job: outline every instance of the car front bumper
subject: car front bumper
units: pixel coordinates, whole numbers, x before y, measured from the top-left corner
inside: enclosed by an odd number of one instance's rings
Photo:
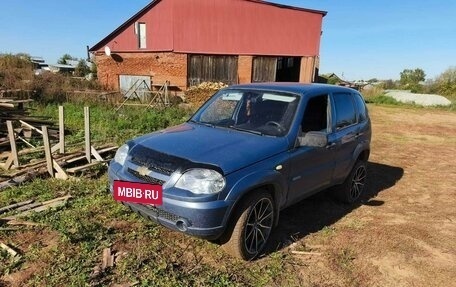
[[[163,204],[159,206],[144,205],[135,203],[121,202],[133,211],[144,217],[160,224],[173,230],[178,231],[194,236],[213,240],[219,238],[223,233],[226,227],[224,223],[227,213],[230,209],[230,202],[222,200],[200,201],[184,201],[167,197],[167,190],[163,189]],[[113,194],[113,182],[116,180],[135,182],[145,182],[124,171],[119,164],[112,162],[108,170],[109,182],[109,191]]]

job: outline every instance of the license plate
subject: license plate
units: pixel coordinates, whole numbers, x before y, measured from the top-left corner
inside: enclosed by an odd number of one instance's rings
[[[114,200],[118,201],[136,203],[156,205],[162,205],[163,199],[162,197],[163,189],[161,185],[154,185],[142,183],[115,180],[113,186],[113,194]]]

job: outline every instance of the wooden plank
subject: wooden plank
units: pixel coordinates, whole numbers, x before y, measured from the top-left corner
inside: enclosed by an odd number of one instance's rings
[[[52,161],[53,163],[53,168],[58,172],[55,174],[56,178],[66,180],[68,179],[68,175],[66,173],[58,163],[53,159]]]
[[[35,200],[26,200],[28,201],[24,201],[17,203],[16,203],[0,208],[0,214],[19,208],[19,207],[27,205],[33,202]]]
[[[75,173],[91,167],[93,167],[104,163],[96,161],[95,161],[92,162],[82,166],[66,169],[67,173]]]
[[[11,149],[11,153],[13,161],[15,166],[18,167],[19,165],[18,157],[16,144],[14,132],[13,128],[12,123],[11,121],[7,121],[7,125],[8,133]]]
[[[42,135],[43,133],[42,131],[35,127],[29,124],[22,120],[19,120],[20,123],[25,126],[31,129],[36,131]]]
[[[51,148],[51,153],[53,153],[59,150],[60,152],[61,148],[61,144],[60,142],[58,143]]]
[[[104,161],[104,160],[93,146],[91,146],[91,152],[92,154],[95,158],[96,159],[99,161],[102,161],[100,162]]]
[[[90,112],[89,107],[84,107],[84,122],[85,128],[84,126],[85,132],[85,152],[86,158],[89,163],[91,163],[91,150],[90,131]]]
[[[42,131],[44,144],[45,150],[45,155],[48,173],[53,177],[54,177],[54,170],[53,165],[52,156],[49,139],[48,134],[47,126],[42,126]]]
[[[60,150],[58,151],[62,154],[66,153],[65,152],[65,138],[64,119],[64,108],[63,106],[59,106],[59,144]]]
[[[0,248],[1,248],[8,252],[12,257],[16,257],[18,254],[18,252],[16,251],[6,244],[5,244],[2,242],[0,242]]]
[[[98,150],[99,155],[100,154],[103,154],[110,151],[115,150],[119,147],[115,146],[112,146],[114,147],[109,147],[102,149]],[[81,156],[75,157],[65,161],[65,162],[69,164],[83,159],[87,157],[84,155]]]
[[[31,203],[20,207],[16,209],[17,212],[21,212],[35,208],[42,205],[42,203],[40,202],[34,202],[36,203]]]
[[[8,221],[15,220],[20,217],[22,217],[28,215],[33,212],[39,212],[44,211],[51,208],[57,207],[63,205],[66,201],[72,197],[71,195],[67,195],[67,196],[57,198],[47,201],[41,203],[41,205],[31,209],[12,216],[7,217],[3,217],[2,220],[6,220]]]
[[[19,226],[17,225],[28,226],[41,226],[42,224],[37,223],[28,221],[18,220],[11,220],[7,222],[8,225]]]
[[[292,254],[299,255],[316,256],[320,256],[323,254],[320,252],[312,252],[298,251],[295,250],[291,251]]]
[[[103,251],[102,266],[102,270],[104,270],[109,267],[113,267],[114,265],[114,256],[111,252],[111,248],[105,248]]]

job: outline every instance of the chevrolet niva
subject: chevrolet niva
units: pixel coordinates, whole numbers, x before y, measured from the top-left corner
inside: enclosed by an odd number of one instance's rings
[[[127,200],[122,203],[141,215],[171,229],[218,242],[232,255],[247,260],[253,259],[261,254],[274,227],[279,223],[279,211],[331,186],[331,192],[344,202],[351,203],[357,200],[365,188],[371,136],[371,124],[363,97],[353,89],[331,85],[288,83],[263,83],[257,84],[235,85],[221,90],[213,96],[185,123],[135,138],[119,148],[109,167],[109,178],[111,194],[116,181],[154,184],[162,187],[162,205],[132,203]]]

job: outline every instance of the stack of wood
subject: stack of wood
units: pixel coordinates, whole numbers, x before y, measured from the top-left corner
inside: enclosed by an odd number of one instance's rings
[[[16,135],[20,140],[25,139],[29,139],[35,136],[39,136],[41,134],[36,130],[41,130],[41,126],[45,125],[48,126],[49,136],[52,138],[58,138],[58,128],[53,121],[52,121],[47,117],[30,116],[29,111],[24,106],[24,104],[34,101],[30,99],[24,100],[20,100],[12,98],[0,98],[0,147],[9,146],[8,133],[6,122],[8,121],[12,121]]]
[[[195,107],[199,107],[205,102],[217,91],[225,87],[227,87],[227,85],[223,83],[211,82],[204,82],[196,86],[190,87],[185,93],[185,102],[190,104],[194,106]]]

